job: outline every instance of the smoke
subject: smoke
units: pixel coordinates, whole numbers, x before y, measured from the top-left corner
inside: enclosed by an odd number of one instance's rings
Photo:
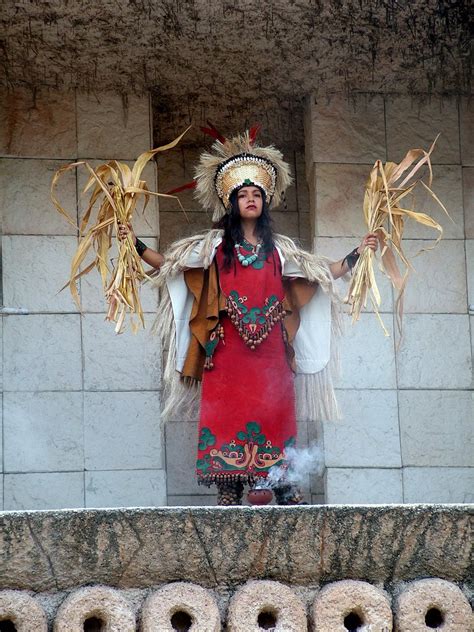
[[[310,474],[322,475],[324,468],[324,457],[322,449],[316,444],[312,444],[306,448],[295,448],[289,447],[285,449],[286,463],[282,466],[274,466],[269,470],[267,478],[259,484],[259,487],[268,487],[272,488],[284,485],[293,485],[298,486],[304,483],[306,477]]]

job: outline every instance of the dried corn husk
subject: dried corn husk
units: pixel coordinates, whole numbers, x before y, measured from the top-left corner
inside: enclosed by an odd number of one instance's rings
[[[59,169],[54,175],[51,186],[51,196],[56,209],[73,225],[79,229],[79,244],[71,264],[70,278],[64,287],[68,287],[77,306],[82,311],[76,284],[78,279],[95,269],[99,271],[108,307],[106,319],[116,323],[115,332],[120,333],[124,331],[126,314],[129,314],[132,331],[136,332],[140,325],[144,326],[144,317],[140,299],[140,284],[148,277],[144,270],[142,262],[129,235],[122,241],[117,238],[119,224],[127,224],[131,223],[138,201],[144,198],[143,213],[152,195],[162,197],[176,197],[160,193],[150,191],[145,181],[140,179],[143,169],[153,156],[176,146],[188,129],[171,143],[143,153],[139,156],[131,169],[127,164],[113,160],[94,169],[85,161],[75,162]],[[83,166],[89,171],[89,178],[83,192],[91,191],[88,205],[79,227],[67,211],[62,207],[55,194],[55,189],[60,178],[65,172]],[[118,256],[115,263],[109,263],[109,253],[113,239],[117,240]],[[81,267],[92,248],[95,255],[94,260],[81,271]],[[88,227],[94,208],[98,208],[95,224]]]
[[[375,162],[366,185],[363,209],[365,221],[369,232],[377,234],[381,249],[379,268],[387,275],[398,294],[395,307],[398,328],[401,333],[403,310],[403,298],[408,278],[412,265],[403,251],[403,236],[405,221],[411,219],[439,232],[433,245],[422,250],[429,250],[436,246],[442,237],[443,231],[441,225],[428,215],[409,208],[403,208],[408,198],[418,186],[424,187],[433,199],[449,217],[447,210],[431,189],[433,177],[430,156],[436,143],[437,137],[429,150],[417,149],[410,150],[399,164],[388,162],[384,165],[379,159]],[[365,248],[356,264],[345,301],[350,304],[350,311],[353,323],[358,320],[362,309],[366,307],[369,298],[386,336],[389,335],[379,313],[381,300],[374,273],[374,262],[375,254],[370,248]],[[425,164],[428,169],[428,184],[415,177]]]

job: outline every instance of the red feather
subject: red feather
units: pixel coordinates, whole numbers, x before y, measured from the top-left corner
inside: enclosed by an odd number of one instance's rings
[[[252,126],[249,132],[249,136],[250,144],[252,144],[253,145],[261,129],[261,125],[257,123],[256,125]]]
[[[206,134],[221,142],[223,145],[226,141],[226,138],[217,130],[213,124],[208,121],[207,122],[208,128],[202,127],[200,127],[201,131]]]
[[[197,183],[194,179],[193,181],[187,183],[181,186],[166,192],[166,195],[172,195],[188,189],[192,189],[196,187]]]

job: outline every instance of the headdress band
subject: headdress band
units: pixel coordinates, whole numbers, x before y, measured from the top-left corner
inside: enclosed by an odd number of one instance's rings
[[[277,178],[277,171],[273,164],[267,159],[248,153],[241,153],[230,158],[221,163],[216,171],[214,183],[217,193],[225,208],[230,209],[230,198],[233,192],[240,187],[253,185],[259,187],[264,191],[267,204],[270,205],[275,189]]]

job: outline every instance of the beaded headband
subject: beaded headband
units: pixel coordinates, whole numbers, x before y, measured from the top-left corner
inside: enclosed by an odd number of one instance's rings
[[[235,156],[221,163],[216,172],[215,179],[215,187],[218,195],[227,211],[231,207],[230,198],[233,192],[240,187],[253,185],[259,187],[264,191],[267,204],[270,205],[275,189],[277,178],[277,172],[275,167],[270,161],[252,154],[243,153]]]

